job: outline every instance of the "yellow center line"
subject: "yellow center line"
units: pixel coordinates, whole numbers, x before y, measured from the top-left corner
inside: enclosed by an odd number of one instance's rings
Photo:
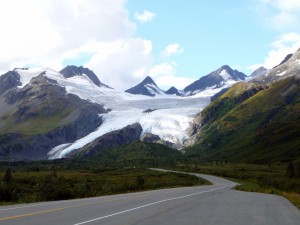
[[[0,218],[0,221],[2,221],[14,219],[26,217],[42,214],[53,212],[60,211],[67,209],[79,207],[84,206],[95,204],[98,204],[96,203],[86,203],[88,204],[83,204],[72,206],[58,208],[54,209],[46,210],[30,213],[24,214],[13,216],[8,217]]]
[[[121,199],[110,199],[103,202],[98,202],[88,203],[71,206],[64,207],[47,210],[40,211],[31,213],[24,214],[13,216],[6,217],[2,218],[0,218],[0,221],[4,221],[9,220],[21,218],[33,216],[41,214],[49,213],[53,212],[60,211],[67,209],[81,207],[81,206],[85,206],[102,203],[108,202],[112,202]],[[146,195],[136,196],[133,197],[144,197],[151,195],[149,194],[144,194]],[[127,199],[126,196],[125,198],[121,198],[123,199]],[[133,198],[132,197],[128,197],[131,198]]]

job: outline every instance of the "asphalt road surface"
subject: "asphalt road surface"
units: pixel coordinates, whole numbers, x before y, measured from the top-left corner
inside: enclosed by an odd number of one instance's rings
[[[236,184],[230,181],[212,176],[196,174],[214,183],[208,186],[177,188],[117,195],[84,199],[9,206],[0,206],[0,224],[11,225],[79,225],[83,224],[92,225],[98,224],[117,225],[194,225],[198,224],[209,225],[300,225],[300,211],[284,198],[278,196],[265,194],[241,192],[231,189]]]

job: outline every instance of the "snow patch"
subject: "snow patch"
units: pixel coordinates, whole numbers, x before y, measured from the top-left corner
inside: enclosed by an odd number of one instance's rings
[[[22,88],[28,84],[29,84],[32,78],[36,77],[41,74],[44,73],[43,75],[54,80],[61,80],[65,79],[63,76],[63,75],[56,71],[49,68],[44,67],[46,68],[40,67],[42,68],[32,68],[24,70],[25,69],[18,69],[14,70],[20,75],[20,79],[21,85],[17,87],[20,88]]]
[[[146,84],[145,86],[148,91],[153,95],[158,95],[156,94],[161,95],[165,95],[165,93],[155,85],[153,84]]]
[[[219,75],[226,81],[230,79],[231,79],[231,77],[229,73],[228,74],[227,70],[223,69],[220,73]]]
[[[224,84],[220,87],[215,86],[217,85],[208,88],[202,91],[197,94],[196,93],[193,97],[192,95],[191,98],[209,98],[218,93],[222,90],[222,89],[231,87],[232,86],[238,82],[233,80],[228,80],[227,82],[223,83]]]
[[[275,75],[277,76],[282,76],[287,73],[286,72],[285,70],[284,72],[282,72]]]

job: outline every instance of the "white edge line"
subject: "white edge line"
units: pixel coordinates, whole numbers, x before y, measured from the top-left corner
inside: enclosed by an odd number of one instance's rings
[[[76,225],[80,225],[89,223],[100,220],[111,217],[121,214],[123,214],[132,211],[136,210],[150,206],[165,202],[175,200],[184,198],[200,194],[214,191],[220,189],[226,188],[227,187],[232,185],[226,185],[226,186],[215,188],[207,191],[203,191],[195,193],[182,196],[173,198],[171,198],[159,201],[154,202],[144,205],[129,209],[115,213],[100,217],[90,220],[79,223],[73,224]]]

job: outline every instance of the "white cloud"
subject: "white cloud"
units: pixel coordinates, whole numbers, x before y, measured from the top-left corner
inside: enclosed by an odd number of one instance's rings
[[[156,14],[152,12],[145,10],[144,9],[143,13],[137,13],[139,12],[134,13],[135,18],[142,23],[150,22],[151,21],[155,18]]]
[[[299,10],[300,10],[300,2],[297,0],[259,0],[260,3],[264,5],[268,4],[273,6],[274,7],[275,7],[282,11],[286,11],[295,12]]]
[[[293,53],[299,49],[300,47],[300,34],[296,33],[289,33],[282,35],[279,37],[272,43],[271,42],[271,47],[272,49],[268,52],[267,56],[262,64],[257,64],[249,66],[248,69],[256,69],[261,66],[263,66],[268,69],[270,69],[282,62],[285,57],[289,54]]]
[[[175,62],[166,62],[159,64],[155,65],[150,69],[148,73],[150,77],[156,78],[160,76],[169,75],[174,75],[176,73],[176,69],[177,65]]]
[[[269,24],[270,24],[275,28],[279,30],[284,30],[297,27],[300,21],[300,15],[299,17],[300,9],[300,1],[298,0],[258,0],[258,5],[257,9]]]
[[[165,76],[158,77],[156,80],[157,85],[162,88],[166,90],[172,86],[176,87],[177,89],[182,90],[187,86],[194,82],[197,79],[193,79],[186,77],[180,77],[173,75],[163,75]]]
[[[84,65],[89,68],[93,68],[95,71],[99,71],[101,81],[117,89],[124,90],[136,84],[137,80],[139,80],[145,76],[147,71],[152,64],[152,42],[150,41],[139,38],[129,38],[131,39],[112,41],[114,42],[91,43],[85,48],[91,51],[95,51],[92,57],[89,62]]]
[[[149,69],[148,74],[150,76],[154,79],[159,87],[166,90],[172,86],[174,86],[179,89],[183,89],[190,84],[196,80],[186,77],[181,77],[176,75],[178,65],[174,62],[164,62],[159,64],[158,64]]]
[[[64,60],[61,55],[66,51],[76,48],[83,45],[89,40],[105,41],[118,38],[131,36],[135,29],[135,25],[128,20],[128,13],[123,6],[125,0],[106,0],[102,1],[92,0],[65,0],[61,1],[57,0],[43,0],[45,1],[31,0],[26,1],[18,0],[3,1],[0,10],[0,25],[2,34],[0,37],[0,60],[14,65],[14,62],[26,61],[27,64],[41,64],[45,61],[51,61],[60,58],[60,62]]]
[[[82,55],[89,56],[85,61],[85,66],[89,67],[98,75],[100,80],[107,83],[113,87],[123,89],[128,86],[133,84],[136,77],[142,77],[152,64],[152,42],[141,38],[135,37],[136,25],[129,20],[129,13],[125,6],[126,0],[36,0],[15,0],[5,1],[1,0],[0,17],[0,25],[1,29],[0,42],[0,71],[5,72],[15,67],[34,66],[46,66],[58,70],[62,69],[64,62],[80,58]]]
[[[152,41],[135,36],[136,24],[129,20],[129,13],[125,6],[126,0],[28,0],[13,0],[7,1],[1,0],[0,13],[0,25],[1,29],[0,42],[0,71],[4,73],[16,67],[45,66],[61,71],[65,62],[81,61],[77,59],[85,58],[82,63],[96,73],[101,81],[117,89],[123,90],[132,86],[147,75],[155,77],[160,85],[164,86],[173,83],[179,87],[189,83],[189,79],[176,77],[176,64],[172,62],[166,62],[153,66]],[[178,54],[184,50],[176,43],[165,48],[168,55]],[[146,22],[154,18],[156,14],[146,11],[141,14],[137,14],[142,21]]]
[[[269,68],[271,68],[277,65],[284,59],[286,55],[293,53],[300,47],[300,34],[294,33],[290,33],[282,35],[281,35],[276,41],[271,44],[273,45],[271,45],[273,49],[269,52],[266,58],[264,63],[264,67]]]
[[[182,53],[184,50],[178,43],[174,43],[172,44],[171,44],[167,46],[166,47],[162,52],[161,55],[162,57],[167,58],[173,55],[177,55]]]

